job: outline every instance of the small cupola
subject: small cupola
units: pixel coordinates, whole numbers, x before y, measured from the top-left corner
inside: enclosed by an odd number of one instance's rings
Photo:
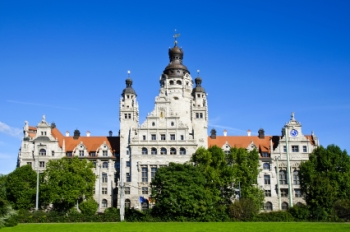
[[[196,93],[205,93],[205,89],[201,86],[202,82],[202,80],[198,75],[195,79],[195,82],[196,86],[197,87],[193,88],[192,92],[192,96],[195,97],[196,97]]]
[[[216,130],[214,128],[209,132],[211,133],[210,138],[212,139],[216,139]]]
[[[258,137],[261,139],[265,138],[264,129],[262,128],[260,128],[258,132]]]
[[[80,132],[77,128],[74,132],[73,138],[76,140],[77,139],[80,137]]]

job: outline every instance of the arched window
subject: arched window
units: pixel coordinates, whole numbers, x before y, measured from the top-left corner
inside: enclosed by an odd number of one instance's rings
[[[104,173],[102,175],[102,181],[103,183],[107,183],[108,180],[107,175],[108,174]]]
[[[285,185],[287,184],[287,178],[286,171],[284,170],[280,170],[279,172],[279,176],[280,184]]]
[[[184,148],[180,148],[180,155],[186,155],[186,149]]]
[[[44,149],[40,149],[39,154],[41,156],[46,156],[46,150]]]
[[[108,162],[103,162],[103,168],[108,168]]]
[[[142,203],[142,211],[144,211],[148,210],[149,206],[148,202],[146,201]]]
[[[103,199],[102,202],[102,207],[106,208],[108,204],[108,201],[105,199]]]
[[[126,199],[125,202],[125,208],[126,208],[130,209],[131,205],[131,201],[128,199]]]
[[[172,155],[176,155],[176,149],[175,148],[171,148],[170,151],[171,156]]]
[[[171,80],[169,83],[170,85],[174,85],[174,81]]]
[[[148,153],[148,149],[144,147],[142,149],[142,153],[143,155],[147,155]]]
[[[270,175],[264,175],[264,184],[266,185],[270,185],[271,181],[270,183]]]
[[[157,153],[157,149],[156,148],[152,148],[151,150],[151,154],[154,155],[158,154]]]
[[[182,83],[179,79],[176,83],[179,85],[182,85]]]
[[[300,185],[299,172],[300,171],[296,170],[293,172],[293,184],[296,185]]]
[[[264,206],[264,209],[267,211],[272,211],[273,210],[273,206],[271,202],[266,202]]]
[[[263,169],[266,170],[270,170],[270,164],[268,163],[264,163],[263,165]]]
[[[171,122],[171,126],[174,126],[174,122]]]
[[[166,155],[167,153],[167,149],[163,147],[161,149],[161,155]]]
[[[284,202],[282,204],[282,210],[287,210],[288,208],[288,203]]]

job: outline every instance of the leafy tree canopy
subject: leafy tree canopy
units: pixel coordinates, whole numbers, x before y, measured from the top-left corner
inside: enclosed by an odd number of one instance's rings
[[[6,180],[7,176],[5,175],[0,174],[0,198],[4,200],[6,199]]]
[[[41,186],[42,192],[41,197],[48,203],[53,203],[55,208],[58,210],[66,211],[75,205],[77,201],[81,201],[85,198],[91,198],[93,195],[93,190],[95,185],[96,177],[92,170],[93,164],[85,159],[80,159],[76,157],[72,158],[64,158],[57,160],[51,160],[47,163],[47,167],[44,173]]]
[[[6,197],[9,202],[13,205],[15,209],[30,209],[34,208],[35,203],[37,175],[30,165],[26,165],[17,168],[11,173],[7,176],[5,185],[6,187]]]

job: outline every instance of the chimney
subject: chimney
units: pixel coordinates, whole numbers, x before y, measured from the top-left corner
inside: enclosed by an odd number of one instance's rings
[[[69,137],[70,133],[69,135],[69,131],[66,131],[66,137]]]
[[[223,132],[223,135],[226,136],[227,136],[227,132],[226,128]]]
[[[80,137],[80,132],[77,128],[74,132],[73,138],[76,140],[77,139]]]
[[[261,139],[265,138],[264,131],[263,127],[262,129],[261,127],[258,132],[258,137]]]
[[[210,138],[212,139],[216,139],[216,130],[213,128],[210,133],[211,133]]]
[[[87,137],[90,137],[90,131],[87,131],[86,134]]]
[[[109,133],[109,137],[112,137],[113,135],[113,133],[110,129]]]
[[[248,129],[247,134],[247,136],[251,136],[251,131],[252,130]]]

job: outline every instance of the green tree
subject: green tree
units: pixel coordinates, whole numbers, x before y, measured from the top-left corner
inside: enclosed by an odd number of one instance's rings
[[[6,199],[13,205],[15,209],[30,209],[34,208],[35,203],[37,175],[30,165],[26,165],[17,168],[11,173],[7,176],[5,185],[6,189]]]
[[[79,205],[79,209],[80,209],[82,214],[89,215],[94,215],[96,212],[98,208],[98,203],[93,199],[91,198],[83,202]]]
[[[345,150],[343,152],[338,146],[330,145],[327,148],[321,147],[316,148],[310,155],[308,161],[301,163],[300,168],[300,172],[301,188],[305,196],[306,203],[311,207],[311,212],[323,212],[322,215],[333,214],[333,207],[335,202],[340,199],[350,199],[350,158]]]
[[[207,221],[212,220],[215,216],[214,207],[218,197],[214,195],[211,190],[205,187],[207,180],[199,168],[195,167],[191,164],[180,164],[170,163],[169,166],[160,168],[157,172],[151,183],[152,191],[152,199],[154,199],[156,203],[152,210],[155,215],[167,220],[194,220]]]
[[[0,198],[5,200],[6,198],[6,180],[7,176],[5,175],[0,174]]]
[[[232,166],[234,174],[234,182],[236,187],[240,186],[240,198],[250,199],[254,204],[256,208],[256,213],[260,209],[262,204],[264,200],[264,193],[257,185],[257,178],[260,171],[259,166],[259,155],[256,149],[249,151],[243,148],[231,148],[230,153],[228,156],[228,161]]]
[[[85,159],[80,159],[76,157],[72,158],[64,158],[57,160],[52,160],[47,163],[47,167],[43,176],[43,182],[41,186],[42,193],[41,196],[46,203],[53,203],[55,209],[59,211],[66,211],[73,207],[78,201],[81,202],[84,198],[88,199],[92,197],[96,179],[96,175],[92,172],[93,164]]]

